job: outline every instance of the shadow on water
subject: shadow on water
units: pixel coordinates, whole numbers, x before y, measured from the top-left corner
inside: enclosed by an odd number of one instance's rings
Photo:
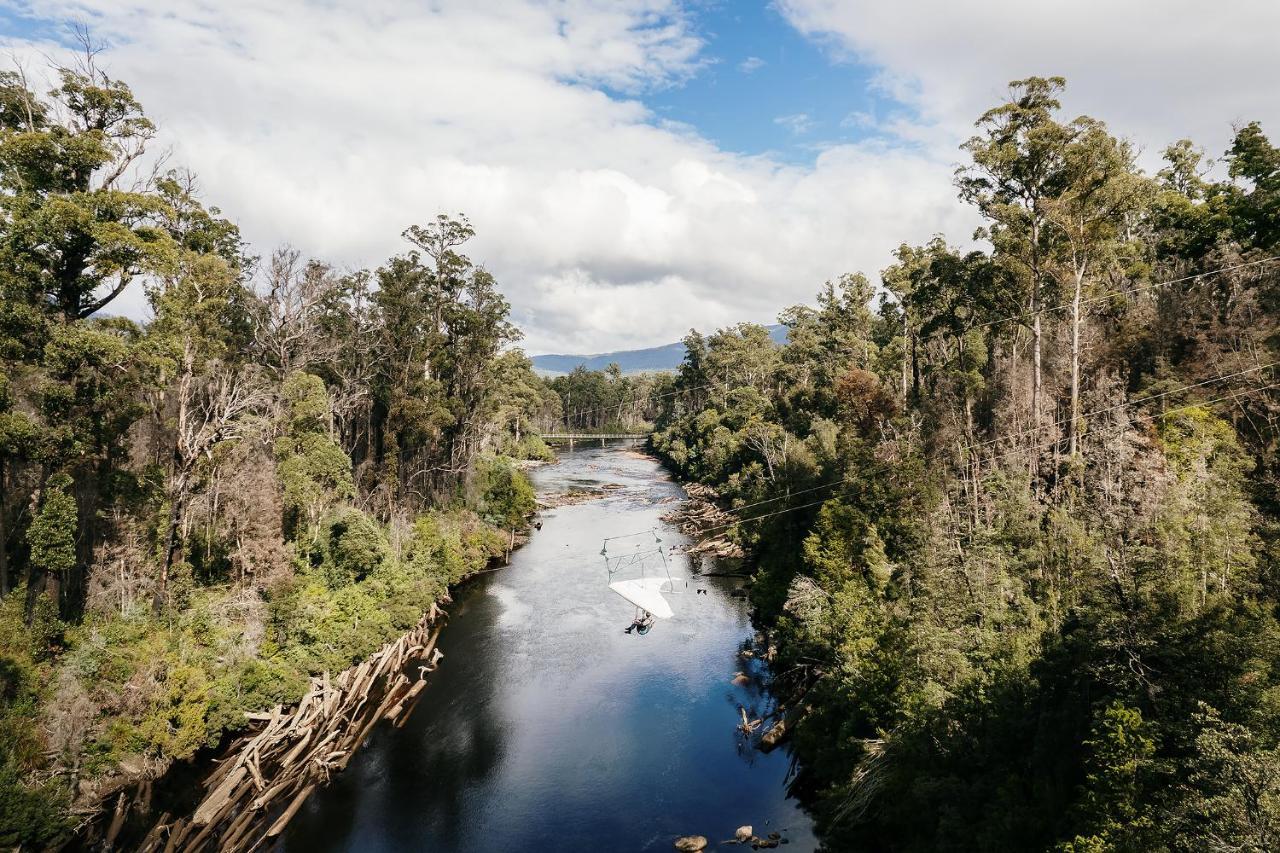
[[[542,494],[614,484],[606,498],[546,511],[542,528],[503,571],[479,577],[459,590],[440,644],[446,657],[403,729],[381,726],[345,772],[312,796],[286,833],[285,848],[301,852],[427,849],[440,851],[571,850],[670,850],[676,835],[700,833],[715,842],[732,837],[737,825],[752,824],[759,835],[778,830],[790,840],[789,851],[816,848],[809,818],[784,792],[790,761],[784,749],[765,755],[746,747],[736,729],[740,705],[759,715],[770,703],[757,678],[733,680],[738,673],[759,676],[759,663],[739,656],[753,632],[744,602],[732,596],[737,579],[699,577],[686,594],[669,596],[675,614],[643,637],[622,634],[633,608],[609,591],[600,549],[602,537],[639,531],[642,544],[610,543],[615,552],[653,546],[653,529],[667,548],[684,540],[659,518],[681,493],[653,461],[616,446],[579,448],[532,475]],[[673,554],[673,574],[689,575],[687,556]]]

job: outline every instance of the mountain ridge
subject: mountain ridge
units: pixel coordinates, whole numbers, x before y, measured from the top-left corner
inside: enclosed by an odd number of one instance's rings
[[[672,371],[678,368],[684,358],[685,348],[682,341],[652,347],[591,354],[547,354],[532,356],[531,360],[536,371],[548,375],[566,374],[581,366],[589,370],[604,370],[612,363],[617,363],[624,374],[657,371]],[[779,323],[765,327],[774,343],[785,343],[787,328]]]

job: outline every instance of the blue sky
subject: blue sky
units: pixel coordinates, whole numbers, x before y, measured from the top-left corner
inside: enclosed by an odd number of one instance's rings
[[[643,95],[642,99],[658,118],[688,125],[724,150],[747,155],[767,154],[789,163],[810,163],[823,148],[865,138],[871,130],[861,118],[901,110],[901,106],[879,97],[872,82],[874,70],[850,61],[841,61],[818,41],[799,33],[771,3],[758,0],[708,0],[689,7],[695,33],[705,41],[702,56],[706,64],[690,80]]]
[[[4,36],[24,39],[65,41],[68,34],[68,24],[54,19],[44,19],[20,14],[7,4],[0,4],[0,35]]]
[[[702,40],[701,67],[692,77],[642,93],[639,98],[653,113],[655,122],[670,121],[690,127],[724,151],[748,155],[767,155],[783,163],[809,164],[824,148],[867,138],[873,131],[864,119],[902,112],[902,106],[881,96],[872,84],[874,69],[844,59],[815,39],[798,32],[772,2],[765,0],[695,0],[684,9],[693,33]],[[73,40],[69,22],[23,15],[0,3],[0,36],[59,42],[70,45]],[[636,98],[636,93],[604,89],[615,98]]]

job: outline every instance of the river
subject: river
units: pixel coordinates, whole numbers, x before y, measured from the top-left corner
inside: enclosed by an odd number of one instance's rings
[[[381,725],[344,773],[310,797],[287,831],[285,849],[299,853],[323,851],[668,851],[677,835],[702,834],[712,841],[708,849],[741,850],[737,845],[721,845],[739,825],[752,824],[757,835],[780,832],[793,852],[817,849],[809,816],[784,792],[791,758],[784,748],[766,755],[745,745],[736,729],[740,706],[760,710],[767,702],[756,683],[734,684],[735,674],[747,668],[738,653],[753,635],[747,605],[732,595],[738,580],[694,577],[686,594],[667,595],[675,615],[642,636],[623,633],[635,610],[609,589],[601,547],[603,537],[654,529],[666,548],[686,540],[660,518],[683,493],[656,462],[619,444],[562,450],[559,462],[531,472],[540,495],[607,487],[607,497],[542,512],[542,526],[504,569],[475,578],[458,589],[440,645],[445,657],[403,729]],[[610,542],[614,555],[655,550],[652,534]],[[690,577],[690,556],[673,554],[671,574]],[[647,572],[661,571],[657,556],[644,557]]]

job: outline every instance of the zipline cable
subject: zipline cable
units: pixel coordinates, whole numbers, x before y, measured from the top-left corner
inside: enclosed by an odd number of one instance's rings
[[[1082,300],[1081,305],[1103,302],[1117,297],[1130,295],[1248,268],[1274,263],[1280,260],[1280,255],[1273,255],[1264,258],[1223,267],[1177,278],[1101,293]],[[713,380],[703,384],[674,390],[649,397],[645,402],[653,402],[675,396],[730,385],[730,380]],[[1038,312],[1024,311],[975,325],[972,329],[985,329],[1013,321],[1021,321],[1035,317]],[[561,416],[567,425],[568,419],[618,408],[617,404],[574,411]],[[1040,309],[1039,314],[1050,314],[1072,308],[1073,300]],[[921,340],[931,340],[933,335]]]
[[[1243,394],[1252,394],[1280,387],[1280,382],[1273,382],[1262,386],[1237,391],[1212,400],[1196,402],[1162,411],[1161,416],[1165,416],[1175,412],[1183,411],[1237,399]],[[698,535],[702,536],[708,533],[730,528],[746,522],[756,521],[811,507],[820,505],[831,499],[831,495],[821,500],[783,509],[773,512],[699,530]],[[1028,449],[1021,447],[1015,447],[987,458],[991,461]],[[829,487],[840,485],[847,480],[841,480],[824,486]]]
[[[1169,396],[1179,394],[1217,382],[1280,366],[1280,361],[1266,364],[1215,377],[1157,394],[1133,399],[1123,403],[1082,413],[1077,418],[1081,420],[1139,405]],[[796,496],[838,486],[850,481],[848,477],[842,478],[740,506],[721,511],[728,514],[738,514],[745,510],[789,499]],[[1026,430],[965,447],[968,452],[1007,440],[1035,433],[1048,428],[1065,426],[1071,422],[1069,417],[1042,425],[1038,428]],[[1234,398],[1235,394],[1216,399],[1165,410],[1162,415],[1200,405],[1210,405]],[[1038,443],[1025,447],[1017,447],[988,457],[988,461],[1000,458],[1013,452],[1040,448]],[[623,538],[650,533],[651,531],[640,531],[609,538]],[[704,529],[700,533],[734,525],[739,522],[733,522],[726,525]],[[1270,388],[1275,385],[1268,385],[1245,392],[1252,393]],[[1056,438],[1042,446],[1048,447],[1060,440]]]

